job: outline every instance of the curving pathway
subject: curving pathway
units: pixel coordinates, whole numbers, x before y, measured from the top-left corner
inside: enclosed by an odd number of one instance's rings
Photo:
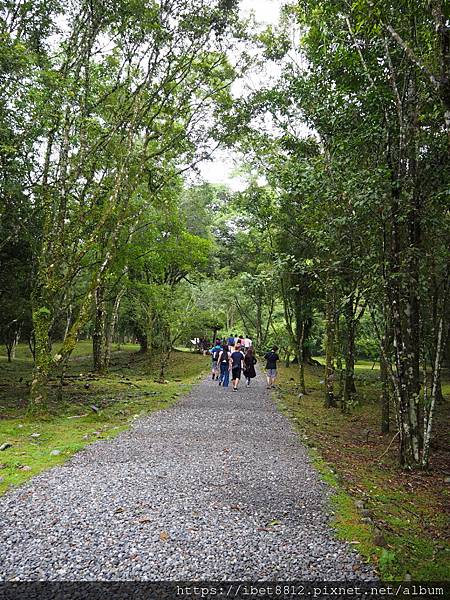
[[[329,525],[325,507],[330,491],[319,479],[289,421],[275,409],[261,377],[237,393],[219,387],[210,380],[203,381],[173,407],[153,414],[137,422],[133,428],[113,440],[96,442],[77,454],[66,464],[48,471],[0,499],[0,581],[20,580],[324,580],[373,579],[373,573],[361,563],[351,546],[335,539]]]

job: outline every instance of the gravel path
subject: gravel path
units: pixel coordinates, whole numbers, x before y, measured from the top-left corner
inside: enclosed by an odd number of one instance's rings
[[[155,413],[137,422],[133,428],[113,440],[96,442],[83,450],[64,465],[48,471],[0,499],[0,580],[249,580],[317,580],[373,579],[373,574],[360,561],[350,546],[334,539],[324,507],[331,491],[319,479],[288,420],[277,411],[260,376],[248,389],[243,387],[237,394],[206,379],[172,408]]]

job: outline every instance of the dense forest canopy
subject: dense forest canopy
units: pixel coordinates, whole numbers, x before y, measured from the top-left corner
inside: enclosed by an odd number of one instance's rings
[[[29,343],[35,360],[29,400],[30,411],[45,411],[50,375],[63,372],[79,338],[92,339],[94,371],[107,373],[113,341],[136,341],[151,360],[159,356],[162,378],[171,350],[196,338],[212,339],[215,333],[249,335],[260,353],[276,341],[285,360],[296,365],[301,393],[306,394],[304,367],[323,356],[325,404],[349,414],[358,398],[354,362],[363,356],[380,362],[381,429],[389,430],[390,411],[395,415],[401,464],[406,467],[428,467],[435,406],[442,401],[441,371],[450,367],[449,324],[449,261],[450,29],[444,1],[291,0],[281,3],[278,26],[257,27],[240,14],[237,0],[124,0],[108,3],[89,0],[17,2],[1,1],[0,116],[1,175],[0,186],[0,336],[11,361],[18,341]],[[246,190],[238,192],[192,178],[198,163],[208,158],[218,146],[239,152]],[[262,84],[241,94],[233,93],[233,82],[245,82],[247,73],[257,73]],[[268,64],[274,66],[274,77],[263,77]]]

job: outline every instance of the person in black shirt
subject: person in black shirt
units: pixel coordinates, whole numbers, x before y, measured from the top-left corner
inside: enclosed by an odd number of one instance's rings
[[[273,387],[276,379],[277,373],[277,362],[279,359],[278,353],[277,355],[278,348],[277,346],[273,346],[272,350],[265,354],[266,364],[267,388]]]
[[[232,367],[232,377],[233,391],[238,391],[238,386],[240,379],[243,366],[244,355],[240,350],[240,346],[241,345],[237,344],[235,350],[231,355]]]
[[[224,345],[222,350],[219,355],[218,360],[218,365],[220,369],[219,382],[219,386],[223,384],[223,387],[228,387],[229,383],[229,374],[230,370],[231,362],[230,358],[231,354],[229,351],[228,345]]]
[[[247,351],[244,360],[244,368],[243,373],[247,381],[247,386],[249,386],[252,378],[256,377],[255,364],[257,363],[257,359],[254,355],[252,346]]]

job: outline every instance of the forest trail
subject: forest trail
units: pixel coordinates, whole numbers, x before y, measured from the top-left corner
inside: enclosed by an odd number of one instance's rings
[[[306,452],[286,417],[279,413],[265,388],[264,379],[260,375],[249,388],[242,387],[237,394],[205,379],[174,406],[139,420],[133,428],[112,440],[99,441],[81,451],[65,464],[36,477],[27,484],[3,497],[0,504],[0,537],[2,544],[0,563],[0,580],[224,580],[312,580],[374,579],[373,572],[361,563],[351,546],[335,539],[326,515],[326,500],[330,493],[311,465]]]

